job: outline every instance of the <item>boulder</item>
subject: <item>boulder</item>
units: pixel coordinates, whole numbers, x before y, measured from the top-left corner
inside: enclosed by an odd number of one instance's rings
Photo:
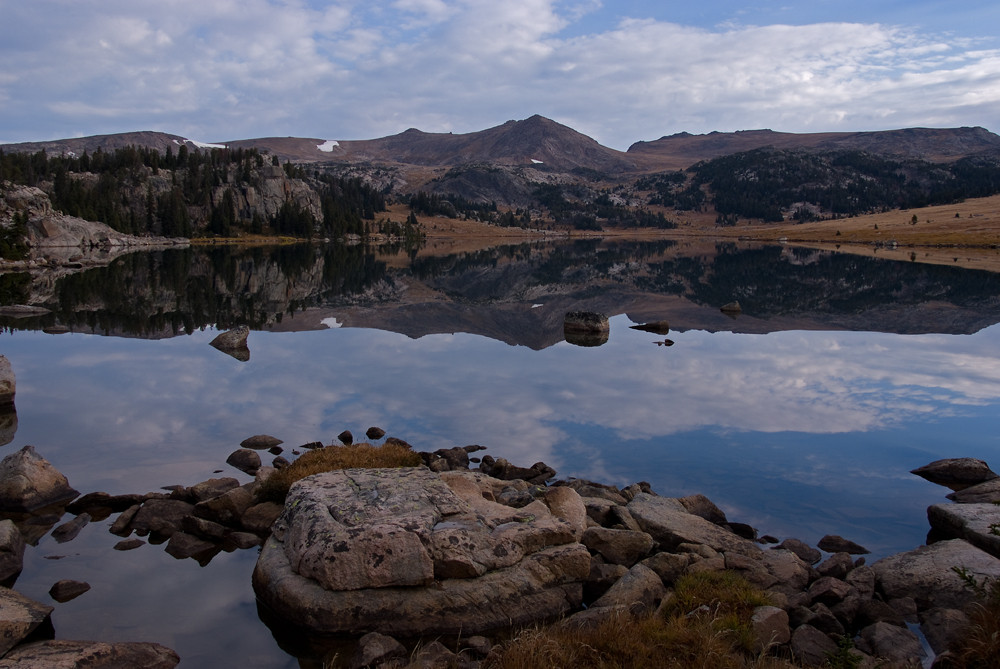
[[[569,523],[573,530],[574,538],[578,541],[586,529],[587,510],[581,497],[576,491],[565,487],[552,487],[545,490],[544,501],[554,515]]]
[[[392,637],[375,632],[371,632],[361,637],[354,655],[351,660],[350,669],[362,669],[366,667],[373,667],[397,658],[405,658],[407,654],[406,648],[398,641]]]
[[[591,527],[584,532],[580,541],[591,551],[599,554],[606,560],[611,563],[630,567],[649,554],[655,543],[651,536],[647,533],[597,527]]]
[[[669,322],[666,320],[658,320],[630,326],[630,329],[633,329],[660,335],[665,335],[669,333]]]
[[[4,446],[12,442],[16,435],[18,427],[18,419],[15,406],[11,404],[0,406],[0,446]]]
[[[714,504],[710,499],[700,494],[696,494],[677,499],[688,512],[703,518],[717,525],[723,525],[728,522],[725,513]]]
[[[630,570],[626,567],[618,564],[608,564],[592,559],[589,576],[584,584],[584,600],[589,604],[603,595],[620,579]]]
[[[272,502],[264,502],[252,506],[246,510],[241,519],[241,524],[243,528],[258,535],[264,536],[270,533],[272,525],[280,515],[283,509],[282,505]]]
[[[635,565],[623,576],[603,595],[591,604],[591,608],[628,606],[632,613],[638,614],[655,610],[667,593],[662,581],[654,571],[642,564]]]
[[[49,591],[49,595],[56,601],[60,603],[64,603],[73,599],[92,589],[89,583],[71,580],[67,579],[63,579],[53,584]]]
[[[23,557],[25,549],[25,542],[19,530],[11,519],[0,520],[0,583],[6,583],[13,582],[23,569]]]
[[[127,642],[115,643],[61,640],[50,640],[21,645],[9,652],[0,663],[4,669],[33,669],[43,667],[47,669],[76,669],[83,667],[90,669],[119,669],[127,667],[141,667],[145,669],[171,669],[179,663],[179,656],[172,650],[159,644],[143,642]]]
[[[845,579],[848,574],[854,569],[854,563],[850,555],[844,551],[836,553],[816,567],[816,571],[822,576],[827,576],[839,579]]]
[[[448,472],[439,476],[423,467],[392,469],[351,469],[312,475],[292,485],[283,510],[259,556],[253,579],[258,598],[281,616],[318,632],[376,632],[405,635],[453,632],[474,633],[558,616],[582,602],[582,583],[590,572],[590,553],[576,541],[575,528],[538,500],[519,510],[486,499],[502,482],[475,472]]]
[[[252,476],[254,475],[261,466],[261,460],[259,454],[252,450],[241,448],[231,453],[227,458],[226,463]]]
[[[122,551],[133,550],[141,546],[146,544],[146,542],[140,539],[134,538],[127,539],[117,542],[113,547],[114,550]]]
[[[241,447],[246,448],[260,450],[269,449],[283,443],[283,441],[270,435],[260,434],[245,438],[240,444]]]
[[[863,547],[838,535],[824,535],[817,544],[818,549],[831,553],[845,553],[853,555],[867,554],[871,552]]]
[[[65,476],[59,472],[46,460],[35,452],[34,447],[29,445],[5,457],[0,462],[0,510],[9,511],[32,511],[46,506],[70,501],[80,493],[70,487]]]
[[[247,341],[249,333],[249,327],[245,325],[241,325],[219,334],[210,342],[210,345],[221,351],[225,352],[240,351],[247,348]]]
[[[91,518],[89,514],[85,512],[73,519],[57,527],[52,531],[51,536],[59,543],[65,543],[75,538],[83,528],[90,522]]]
[[[157,537],[169,537],[181,528],[184,517],[192,513],[194,506],[190,504],[179,500],[161,499],[151,499],[143,504],[136,513],[129,526],[134,531],[141,536],[151,534]]]
[[[826,634],[808,624],[802,624],[791,633],[790,648],[794,662],[806,667],[813,667],[828,666],[828,657],[837,651],[837,644]]]
[[[177,531],[171,535],[165,551],[174,558],[179,559],[191,558],[203,565],[207,564],[221,549],[215,543],[204,540],[182,531]]]
[[[921,610],[939,607],[961,609],[974,601],[976,595],[956,570],[962,570],[977,581],[1000,578],[1000,560],[963,540],[953,539],[919,547],[911,551],[883,558],[871,565],[876,575],[877,586],[888,600],[912,597]]]
[[[945,486],[957,491],[999,477],[989,467],[986,462],[973,458],[954,458],[938,460],[913,470],[910,472],[933,483]]]
[[[8,359],[4,355],[0,355],[0,405],[6,405],[13,404],[15,398],[16,386],[16,380],[15,375]]]
[[[687,511],[683,505],[675,499],[660,497],[645,493],[638,493],[627,505],[629,512],[643,530],[652,536],[664,550],[672,550],[682,543],[687,543],[704,545],[720,552],[733,552],[752,557],[759,558],[762,551],[756,544]]]
[[[932,530],[939,536],[962,539],[1000,559],[1000,506],[990,503],[977,503],[975,504],[943,504],[933,505],[928,508],[927,513]]]
[[[0,656],[7,652],[30,634],[49,617],[53,608],[30,599],[11,589],[4,587],[0,587]]]
[[[926,655],[918,637],[906,627],[900,627],[884,622],[878,622],[861,630],[859,634],[873,655],[900,663],[914,662],[919,663]]]
[[[344,430],[336,437],[340,442],[345,445],[352,445],[354,440],[353,435],[349,430]]]
[[[818,550],[799,540],[794,538],[787,538],[771,550],[780,549],[788,550],[794,553],[805,562],[811,565],[819,562],[822,557],[822,553]]]
[[[239,487],[231,489],[219,496],[200,502],[194,506],[193,512],[196,516],[228,526],[239,527],[243,515],[254,503],[254,497],[246,487]]]
[[[378,440],[385,436],[385,431],[379,427],[373,426],[367,429],[365,433],[366,437],[371,440]]]
[[[789,627],[789,617],[786,611],[778,607],[772,606],[759,606],[754,609],[751,618],[751,627],[754,637],[754,651],[763,652],[776,645],[782,645],[788,643],[791,637],[791,631]]]
[[[946,498],[959,503],[996,503],[1000,502],[1000,478],[996,478],[947,494]]]
[[[734,301],[726,304],[720,307],[720,311],[728,315],[737,315],[742,313],[742,307],[738,301]]]
[[[564,319],[564,332],[571,333],[596,334],[609,332],[610,327],[608,318],[605,314],[593,312],[574,311],[566,313]]]

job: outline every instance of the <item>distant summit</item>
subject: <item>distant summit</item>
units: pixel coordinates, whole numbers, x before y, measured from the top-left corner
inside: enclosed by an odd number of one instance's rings
[[[680,132],[656,140],[635,142],[625,153],[606,147],[578,131],[538,114],[523,120],[512,120],[488,129],[467,133],[431,133],[412,128],[391,136],[366,140],[336,140],[327,138],[272,137],[205,143],[166,133],[147,131],[5,145],[0,147],[5,152],[36,152],[43,149],[51,155],[76,154],[98,150],[110,151],[130,145],[174,151],[183,144],[191,148],[255,148],[285,161],[336,163],[383,163],[398,166],[445,168],[475,164],[492,164],[505,167],[533,167],[549,171],[566,172],[583,169],[611,175],[683,169],[702,161],[765,147],[822,151],[859,150],[891,158],[916,158],[932,162],[948,162],[980,154],[1000,155],[1000,136],[978,126],[946,129],[916,128],[872,132],[788,133],[765,129],[700,134]]]

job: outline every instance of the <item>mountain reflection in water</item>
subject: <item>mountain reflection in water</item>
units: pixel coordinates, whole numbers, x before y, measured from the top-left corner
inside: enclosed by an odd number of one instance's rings
[[[9,333],[0,349],[17,373],[16,417],[3,423],[13,435],[0,456],[31,443],[82,492],[139,493],[224,475],[249,478],[222,464],[243,438],[272,433],[289,449],[375,424],[425,450],[479,442],[493,455],[527,465],[543,459],[560,473],[624,485],[643,479],[664,495],[706,494],[734,520],[782,538],[792,535],[813,544],[824,534],[839,534],[871,548],[873,559],[921,544],[927,529],[925,508],[948,492],[906,472],[937,458],[972,456],[1000,465],[1000,299],[1000,276],[983,272],[785,248],[711,245],[695,249],[670,242],[631,244],[587,240],[570,244],[521,244],[465,255],[433,257],[379,255],[361,247],[299,245],[269,249],[193,249],[125,256],[109,266],[48,281],[15,274],[0,278],[3,302],[46,306],[52,313],[2,320]],[[227,665],[238,647],[266,666],[299,666],[278,648],[258,619],[249,582],[255,551],[221,554],[206,567],[172,559],[157,545],[119,554],[105,523],[95,522],[65,546],[46,536],[29,549],[17,589],[44,602],[50,585],[63,577],[89,581],[93,590],[59,607],[54,621],[59,637],[157,641],[176,648],[191,666]],[[564,342],[563,317],[567,311],[598,311],[611,316],[608,343],[589,349]],[[240,362],[208,346],[216,331],[241,323],[251,325],[249,362]],[[632,330],[630,324],[667,319],[673,347],[659,346],[665,335]],[[733,319],[718,307],[738,299],[744,312]]]

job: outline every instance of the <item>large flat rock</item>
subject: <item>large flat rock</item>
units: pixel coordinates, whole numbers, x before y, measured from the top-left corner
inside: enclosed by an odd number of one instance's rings
[[[171,669],[179,663],[179,657],[174,651],[159,644],[142,642],[129,642],[113,643],[65,640],[51,640],[27,644],[17,647],[0,660],[0,669],[100,669],[140,668],[145,669]]]
[[[321,632],[378,632],[394,634],[448,633],[482,631],[556,616],[581,603],[583,582],[590,573],[590,554],[578,540],[584,505],[574,490],[551,497],[551,507],[539,499],[519,509],[491,501],[504,483],[477,472],[450,472],[440,475],[424,467],[392,469],[351,469],[314,475],[294,484],[259,558],[253,580],[259,599],[286,619]]]
[[[888,599],[913,598],[921,610],[933,608],[951,608],[960,609],[975,600],[975,593],[954,569],[963,569],[980,583],[985,579],[1000,579],[1000,560],[986,552],[961,539],[953,539],[919,547],[914,550],[881,559],[871,566],[876,575],[877,586]]]
[[[662,550],[672,550],[682,543],[706,545],[717,551],[726,553],[733,552],[755,558],[761,558],[761,549],[753,542],[742,538],[729,530],[691,513],[677,499],[660,497],[646,493],[639,493],[628,503],[627,508],[644,532],[650,534],[660,545]]]
[[[927,511],[929,521],[932,528],[945,536],[962,539],[1000,559],[1000,506],[990,503],[976,503],[974,504],[940,504],[930,506]]]

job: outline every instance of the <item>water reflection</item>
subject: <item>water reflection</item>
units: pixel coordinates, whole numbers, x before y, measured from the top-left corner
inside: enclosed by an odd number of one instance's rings
[[[0,456],[31,443],[83,492],[142,493],[171,484],[190,485],[220,474],[249,479],[224,465],[227,455],[250,434],[273,433],[290,447],[377,425],[424,450],[480,442],[492,455],[527,464],[543,459],[564,475],[624,484],[645,479],[664,495],[707,494],[735,521],[751,523],[764,532],[814,542],[825,533],[839,534],[867,546],[877,556],[919,545],[927,528],[924,508],[942,499],[943,491],[905,472],[940,457],[971,456],[1000,463],[999,278],[986,273],[764,247],[708,246],[696,258],[669,244],[631,245],[589,242],[565,246],[519,245],[487,253],[439,258],[380,257],[366,250],[300,246],[290,250],[191,250],[125,257],[110,268],[68,276],[55,283],[13,281],[24,302],[46,306],[52,313],[7,320],[3,349],[17,374],[17,434]],[[258,620],[248,579],[255,552],[223,553],[202,569],[193,560],[175,561],[154,545],[125,553],[111,551],[110,519],[87,526],[76,540],[60,546],[46,533],[30,548],[18,589],[40,600],[60,577],[88,580],[94,589],[57,609],[56,632],[63,637],[158,641],[178,649],[188,666],[227,665],[237,647],[264,666],[294,666]],[[576,309],[610,314],[610,336],[601,347],[581,347],[564,340],[564,315]],[[242,363],[208,346],[217,330],[242,322],[250,324],[251,360]],[[736,298],[745,312],[734,321],[718,309]],[[649,321],[668,321],[659,332],[631,329]],[[56,338],[42,330],[74,330]]]

